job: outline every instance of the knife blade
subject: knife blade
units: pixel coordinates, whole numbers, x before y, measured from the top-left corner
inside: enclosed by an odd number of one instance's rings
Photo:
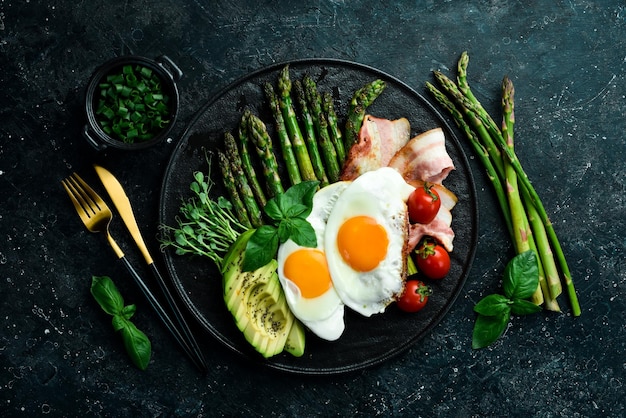
[[[143,256],[159,285],[169,306],[172,311],[188,342],[192,347],[201,364],[206,367],[205,360],[199,347],[182,313],[156,265],[147,247],[140,231],[129,199],[125,192],[123,187],[114,175],[106,169],[98,165],[94,165],[96,172],[105,188],[124,223]]]

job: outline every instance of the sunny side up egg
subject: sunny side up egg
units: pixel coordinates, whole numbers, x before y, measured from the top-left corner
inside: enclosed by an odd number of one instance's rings
[[[327,262],[324,247],[326,222],[335,203],[344,190],[348,187],[349,182],[338,182],[325,187],[318,191],[314,196],[312,210],[307,219],[315,231],[317,239],[317,248],[301,247],[291,240],[288,240],[280,246],[277,256],[279,280],[285,292],[287,302],[295,317],[320,338],[330,341],[338,340],[345,328],[344,319],[344,305],[334,288]]]
[[[402,292],[404,284],[404,251],[408,234],[407,229],[408,224],[406,201],[415,188],[407,183],[395,169],[384,167],[361,175],[350,184],[338,198],[327,220],[324,241],[327,262],[335,289],[346,306],[367,317],[382,312]]]

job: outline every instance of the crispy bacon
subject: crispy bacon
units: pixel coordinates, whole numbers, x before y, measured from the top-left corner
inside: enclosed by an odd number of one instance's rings
[[[445,249],[450,253],[453,249],[453,241],[455,234],[451,227],[452,216],[450,210],[441,205],[441,207],[435,219],[428,224],[410,224],[409,229],[407,248],[411,251],[416,247],[424,236],[430,236],[434,238],[443,245]]]
[[[341,180],[353,180],[363,173],[387,166],[396,153],[410,140],[410,124],[406,118],[401,118],[393,121],[386,119],[378,118],[371,115],[366,115],[359,133],[359,140],[349,151],[340,176]]]
[[[453,161],[448,154],[445,147],[445,136],[441,128],[436,128],[425,132],[413,138],[395,154],[388,165],[396,169],[402,174],[406,181],[417,180],[441,184],[443,180],[447,177],[450,171],[454,169]]]

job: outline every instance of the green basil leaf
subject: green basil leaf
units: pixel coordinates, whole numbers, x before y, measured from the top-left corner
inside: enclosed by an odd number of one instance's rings
[[[148,337],[131,322],[127,321],[127,326],[121,329],[122,338],[127,352],[133,363],[141,370],[145,370],[147,367],[151,357],[151,343]]]
[[[270,199],[266,204],[264,208],[264,211],[269,218],[275,221],[281,221],[284,217],[279,205],[278,202],[279,198],[283,195],[279,195],[274,198]]]
[[[474,326],[472,340],[472,349],[478,349],[483,348],[488,346],[497,340],[505,331],[510,318],[510,313],[494,316],[478,315]]]
[[[285,219],[279,223],[277,230],[278,240],[279,244],[281,244],[287,241],[290,237],[293,229],[292,227],[292,223],[290,219]]]
[[[305,217],[310,213],[310,209],[312,206],[313,197],[319,185],[319,181],[303,181],[291,187],[284,193],[285,203],[290,206],[297,204],[303,204],[309,208],[309,213],[306,214]]]
[[[278,232],[275,227],[268,225],[264,225],[255,230],[255,231],[251,236],[246,246],[242,268],[243,272],[253,271],[269,263],[274,257],[278,249]]]
[[[507,314],[511,309],[510,305],[512,302],[511,300],[502,295],[496,294],[492,294],[485,297],[478,302],[474,307],[474,311],[482,315],[489,316],[494,316]]]
[[[528,299],[537,289],[539,278],[537,258],[534,252],[530,250],[517,255],[509,262],[505,268],[503,280],[504,295],[511,299]]]
[[[290,238],[297,244],[304,247],[308,247],[312,248],[317,247],[317,237],[315,231],[311,225],[306,219],[299,218],[295,218],[290,221],[291,228],[292,226]]]
[[[539,306],[527,300],[521,299],[516,299],[512,301],[511,310],[513,314],[518,315],[525,315],[529,314],[536,313],[542,310],[541,306]]]
[[[284,210],[284,214],[286,218],[290,218],[301,217],[306,218],[310,212],[310,208],[303,204],[299,203],[290,206]]]
[[[112,280],[106,276],[96,277],[98,276],[92,276],[91,292],[92,296],[106,313],[110,315],[115,315],[120,313],[124,307],[124,302],[122,297]]]
[[[133,304],[125,306],[125,307],[122,309],[121,314],[125,319],[130,320],[130,319],[134,314],[136,311],[136,306]]]
[[[112,318],[112,325],[115,331],[119,331],[121,330],[127,326],[128,320],[121,315],[119,314],[114,314]]]

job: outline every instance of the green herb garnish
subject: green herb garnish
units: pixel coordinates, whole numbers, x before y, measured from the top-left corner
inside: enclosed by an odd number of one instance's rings
[[[170,123],[169,117],[170,111],[168,94],[164,94],[160,78],[149,68],[139,65],[125,65],[119,73],[109,74],[103,82],[99,84],[100,94],[96,112],[100,126],[107,135],[127,143],[152,139],[159,132]]]
[[[534,251],[529,250],[514,257],[506,266],[503,278],[503,294],[491,294],[480,300],[474,307],[474,311],[478,313],[473,332],[472,348],[477,349],[486,347],[496,341],[504,332],[508,324],[511,314],[518,315],[525,315],[541,311],[541,307],[527,300],[531,297],[537,288],[539,279],[537,258]]]
[[[190,185],[190,189],[195,195],[180,204],[179,214],[176,218],[178,225],[174,227],[160,224],[162,234],[159,238],[162,249],[172,245],[178,255],[191,254],[208,257],[219,267],[222,262],[222,258],[229,248],[239,235],[248,229],[236,219],[231,202],[223,196],[219,196],[216,200],[211,199],[210,194],[213,183],[209,176],[197,170],[194,174],[194,180]]]
[[[128,354],[135,365],[142,370],[146,369],[151,357],[151,343],[148,337],[140,330],[135,325],[130,319],[134,315],[136,308],[134,304],[125,306],[123,298],[114,283],[109,277],[103,276],[100,277],[92,276],[91,294],[105,312],[113,317],[112,322],[113,328],[117,331],[121,333],[124,345]]]
[[[290,239],[300,246],[314,247],[318,244],[314,229],[306,219],[312,209],[313,197],[320,181],[304,181],[291,187],[284,193],[276,196],[268,201],[264,209],[265,214],[273,221],[273,225],[264,225],[255,230],[247,244],[243,264],[243,271],[253,271],[269,263],[276,255],[279,245]]]

